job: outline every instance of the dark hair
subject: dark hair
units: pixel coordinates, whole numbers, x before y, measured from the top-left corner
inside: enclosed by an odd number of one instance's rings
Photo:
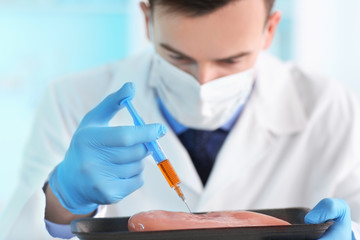
[[[151,11],[153,11],[155,5],[161,5],[167,8],[167,10],[188,14],[188,15],[193,17],[205,15],[214,11],[226,5],[231,2],[240,1],[238,0],[149,0]],[[275,0],[264,0],[264,2],[269,16],[274,4]]]

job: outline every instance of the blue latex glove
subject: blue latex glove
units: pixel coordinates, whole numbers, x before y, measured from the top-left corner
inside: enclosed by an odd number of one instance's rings
[[[149,154],[144,143],[156,140],[166,133],[166,126],[158,124],[151,124],[143,126],[127,126],[109,127],[108,123],[115,114],[124,106],[119,105],[123,99],[127,98],[131,99],[134,95],[134,86],[130,83],[126,83],[121,89],[105,98],[98,106],[86,114],[72,138],[71,143],[63,161],[56,167],[49,180],[49,184],[55,195],[63,206],[73,214],[87,214],[93,212],[97,208],[99,204],[111,204],[119,201],[142,186],[143,182],[141,174],[143,170],[143,164],[142,159]]]
[[[333,199],[327,198],[319,202],[305,217],[305,224],[317,224],[322,223],[333,220],[334,224],[328,228],[328,229],[320,239],[323,240],[333,240],[337,239],[346,240],[355,240],[354,234],[352,232],[351,223],[350,208],[344,200],[340,199]]]

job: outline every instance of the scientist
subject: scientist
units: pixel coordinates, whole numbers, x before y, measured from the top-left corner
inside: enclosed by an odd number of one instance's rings
[[[182,202],[167,184],[143,143],[158,139],[183,182],[182,187],[191,209],[195,212],[242,209],[281,208],[298,206],[314,208],[304,219],[308,223],[335,222],[321,239],[359,239],[360,205],[359,106],[354,96],[336,82],[313,75],[291,64],[286,64],[262,52],[270,46],[281,17],[279,11],[271,12],[274,0],[152,0],[141,4],[153,48],[136,57],[112,64],[54,83],[47,93],[39,111],[31,140],[26,151],[22,181],[29,181],[28,195],[14,227],[27,224],[28,236],[46,237],[40,235],[41,229],[45,229],[43,213],[44,207],[46,228],[53,237],[72,238],[69,225],[71,220],[86,216],[91,217],[129,216],[138,212],[154,209],[187,211]],[[135,107],[148,125],[135,128],[128,112],[124,110],[121,101],[130,96]],[[13,227],[8,236],[18,236],[17,228]],[[44,195],[40,190],[40,182],[45,193],[46,202],[42,200]]]

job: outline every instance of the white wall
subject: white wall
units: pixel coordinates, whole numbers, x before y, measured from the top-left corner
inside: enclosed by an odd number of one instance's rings
[[[344,1],[334,0],[300,0],[296,2],[296,13],[295,38],[295,60],[301,65],[307,68],[337,79],[342,82],[360,96],[360,29],[359,25],[360,21],[360,0],[348,0]]]

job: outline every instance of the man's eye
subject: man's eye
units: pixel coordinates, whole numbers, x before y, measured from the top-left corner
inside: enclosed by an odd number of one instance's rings
[[[225,59],[227,60],[222,60],[219,62],[226,64],[235,64],[241,61],[237,60],[231,59]]]
[[[170,55],[171,58],[175,60],[189,60],[185,57],[180,55]]]

